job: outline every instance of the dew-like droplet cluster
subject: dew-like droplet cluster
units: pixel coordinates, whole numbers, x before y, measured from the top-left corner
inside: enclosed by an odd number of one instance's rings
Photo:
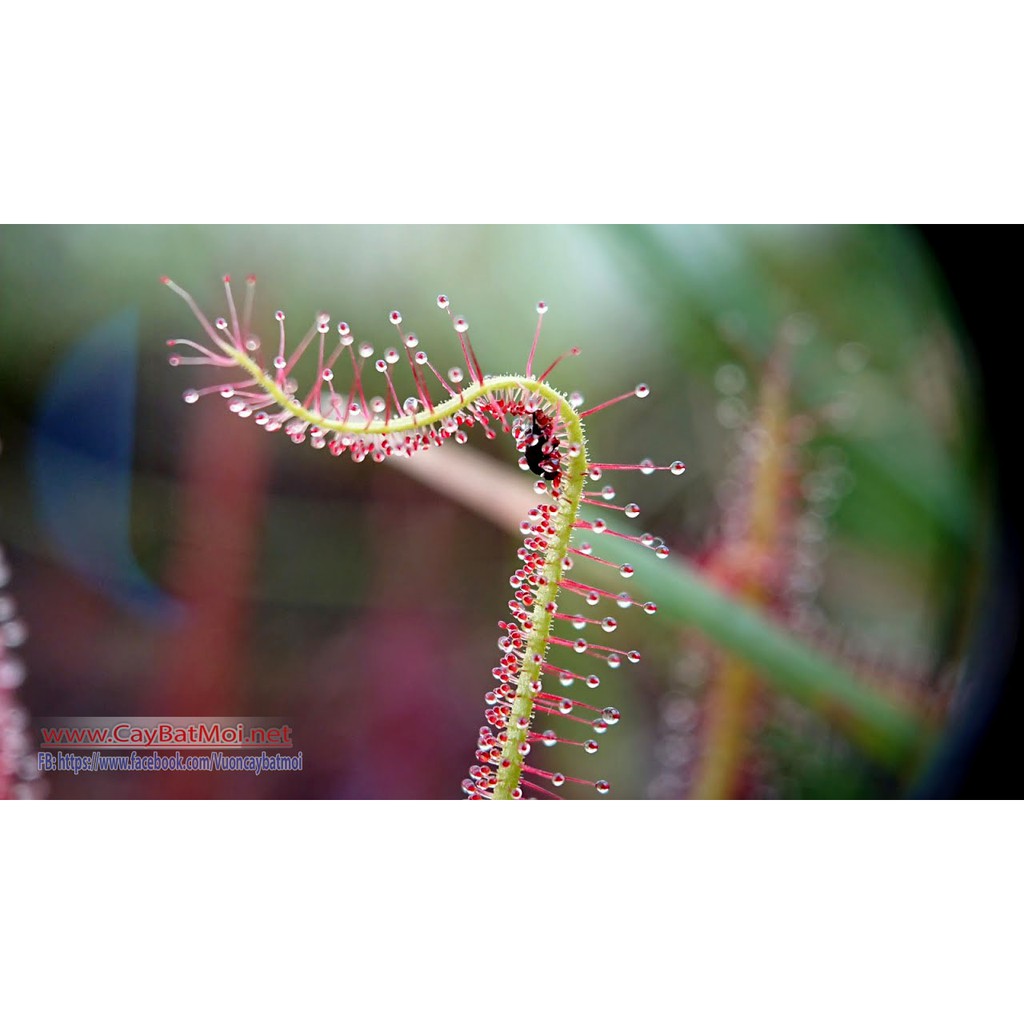
[[[600,480],[606,471],[684,472],[682,461],[658,466],[648,458],[635,465],[588,463],[583,418],[626,400],[649,396],[646,383],[579,413],[583,395],[567,398],[544,381],[563,360],[580,352],[572,347],[537,376],[532,368],[547,304],[537,303],[538,321],[524,376],[485,377],[473,349],[467,319],[453,314],[448,296],[437,296],[438,307],[446,312],[462,353],[462,362],[443,373],[432,364],[417,336],[403,327],[402,313],[393,309],[386,317],[401,341],[375,358],[373,344],[356,340],[347,322],[338,322],[336,342],[329,343],[331,315],[320,311],[297,345],[287,342],[285,313],[276,312],[276,343],[262,342],[251,331],[254,279],[249,277],[242,316],[238,317],[229,282],[225,279],[228,315],[209,322],[188,293],[166,278],[164,282],[187,302],[207,337],[203,343],[173,338],[173,366],[205,364],[247,376],[184,392],[188,404],[215,393],[227,400],[229,410],[266,430],[358,462],[408,457],[451,439],[464,445],[469,428],[480,427],[488,438],[510,434],[522,469],[534,474],[537,503],[520,523],[519,567],[510,578],[509,618],[500,622],[499,661],[494,667],[474,763],[461,787],[473,799],[546,794],[570,781],[606,795],[610,785],[536,767],[526,760],[537,749],[574,747],[593,755],[599,744],[585,732],[603,734],[621,719],[617,708],[592,705],[567,694],[571,689],[597,690],[602,679],[580,659],[590,658],[611,669],[641,661],[637,651],[595,642],[619,629],[619,619],[607,614],[588,615],[559,611],[561,597],[591,608],[602,603],[656,613],[655,603],[596,588],[574,577],[593,563],[611,565],[624,579],[643,574],[631,563],[613,565],[596,556],[588,540],[572,547],[574,537],[604,533],[624,538],[665,558],[669,551],[660,538],[619,532],[607,517],[610,511],[634,521],[642,511],[634,500],[617,505],[615,488],[605,483],[599,491],[584,491],[587,482]],[[404,357],[415,394],[401,397],[396,376]],[[308,390],[299,387],[297,369],[303,357],[316,364]],[[582,504],[599,507],[602,515],[589,520],[579,515]],[[571,639],[555,631],[568,628],[579,634]],[[544,728],[546,714],[559,728]],[[368,393],[371,380],[383,393]]]
[[[554,429],[557,413],[530,398],[511,426],[522,469],[551,480],[538,482],[546,498],[530,508],[518,528],[524,540],[517,554],[522,565],[508,578],[514,594],[509,603],[511,618],[498,624],[504,632],[498,645],[503,655],[491,673],[497,685],[487,694],[486,729],[481,729],[467,793],[475,799],[491,799],[512,767],[508,747],[522,735],[543,747],[575,747],[590,755],[598,752],[596,740],[577,738],[581,728],[601,735],[621,720],[618,708],[598,707],[565,692],[580,685],[593,690],[601,685],[600,675],[581,668],[579,658],[593,657],[611,668],[640,662],[640,652],[597,643],[592,636],[618,631],[620,623],[613,615],[594,616],[559,610],[559,600],[547,593],[553,573],[559,573],[558,590],[592,607],[605,601],[625,610],[635,605],[650,615],[658,610],[653,602],[634,599],[628,592],[611,593],[573,578],[576,571],[593,562],[611,565],[594,555],[589,540],[569,541],[563,556],[555,546],[566,517],[574,512],[567,484],[571,482],[572,461],[581,455],[564,432]],[[602,795],[611,791],[607,780],[593,782],[524,762],[517,766],[522,792],[555,796],[548,787],[560,788],[566,781],[583,785]],[[658,553],[666,545],[651,534],[633,536],[613,530],[603,518],[590,522],[576,518],[570,536],[610,532]],[[599,492],[583,492],[577,505],[587,503],[614,509],[633,519],[640,511],[634,502],[626,506],[609,505],[616,492],[607,485]],[[545,649],[538,653],[533,640],[541,630],[547,631]],[[631,563],[613,567],[627,579],[637,572]],[[522,714],[524,688],[533,696],[529,714]],[[542,728],[545,716],[555,721],[559,728]],[[565,637],[564,628],[585,635]],[[608,467],[618,469],[642,469],[640,465]],[[577,472],[585,481],[589,476],[577,466]]]
[[[5,590],[12,576],[4,548],[0,545],[0,800],[31,798],[41,795],[43,785],[28,730],[29,716],[16,697],[16,692],[24,681],[26,673],[24,664],[17,649],[25,643],[28,635],[27,627],[19,615],[16,600]]]

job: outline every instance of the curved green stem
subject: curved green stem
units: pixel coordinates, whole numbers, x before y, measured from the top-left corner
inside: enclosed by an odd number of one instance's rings
[[[520,746],[527,744],[535,697],[532,687],[542,674],[554,620],[553,611],[564,573],[573,526],[577,520],[588,468],[584,422],[565,396],[547,384],[534,378],[511,375],[485,377],[482,382],[472,384],[428,412],[389,419],[352,422],[332,419],[309,409],[282,389],[259,365],[238,349],[221,342],[221,349],[250,374],[254,382],[272,396],[283,410],[320,429],[348,434],[385,435],[417,430],[441,422],[483,398],[516,389],[532,392],[545,400],[565,426],[567,444],[577,454],[566,454],[567,469],[562,472],[557,510],[553,518],[554,535],[548,538],[543,565],[543,580],[537,587],[533,611],[506,733],[493,799],[511,799],[520,781],[526,754]]]
[[[336,420],[307,408],[297,399],[288,393],[250,357],[230,345],[220,343],[222,350],[250,375],[255,383],[276,401],[282,410],[322,430],[350,434],[383,436],[415,430],[441,422],[469,406],[482,397],[515,388],[531,391],[547,399],[559,412],[571,437],[578,436],[579,444],[583,442],[582,424],[579,416],[563,395],[549,385],[536,379],[513,375],[485,376],[482,383],[474,383],[463,388],[458,394],[435,406],[432,411],[391,418],[386,424],[383,420]],[[573,436],[572,428],[574,423],[580,427]]]
[[[585,438],[582,421],[569,404],[558,396],[572,416],[564,416],[569,444],[579,444],[580,454],[569,462],[569,469],[562,476],[558,511],[554,518],[555,535],[550,538],[544,561],[544,582],[538,586],[529,635],[507,728],[507,738],[502,749],[502,761],[494,791],[494,799],[510,799],[519,782],[525,755],[520,752],[520,744],[526,742],[533,710],[534,696],[530,686],[540,677],[552,629],[553,617],[547,606],[556,601],[562,578],[573,526],[577,519],[587,473]],[[527,721],[526,727],[518,724],[520,719]]]

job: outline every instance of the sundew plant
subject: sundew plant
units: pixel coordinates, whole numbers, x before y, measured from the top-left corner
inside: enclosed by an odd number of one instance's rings
[[[224,277],[225,315],[208,318],[187,291],[166,277],[162,281],[188,304],[203,332],[201,339],[169,339],[171,365],[204,365],[227,371],[226,380],[183,392],[189,405],[208,395],[220,395],[231,412],[268,431],[357,462],[402,460],[450,442],[466,444],[469,429],[478,428],[491,440],[506,434],[518,453],[520,469],[535,475],[536,502],[521,521],[520,566],[511,577],[507,619],[499,620],[501,657],[492,670],[492,688],[486,692],[486,725],[479,730],[475,760],[461,786],[470,799],[518,799],[536,793],[552,796],[569,781],[606,795],[612,787],[607,779],[588,780],[536,767],[527,760],[533,745],[572,745],[596,755],[599,736],[621,720],[617,707],[580,700],[576,692],[601,687],[600,671],[640,662],[640,652],[611,644],[621,614],[635,608],[654,615],[656,603],[599,587],[579,575],[592,563],[611,567],[626,581],[636,573],[633,562],[613,563],[595,553],[590,535],[607,535],[635,545],[643,557],[666,559],[670,550],[658,536],[614,530],[607,520],[610,511],[636,521],[641,511],[635,502],[617,504],[615,487],[604,482],[606,475],[623,472],[683,474],[686,465],[677,459],[661,465],[647,457],[634,464],[598,462],[588,451],[585,419],[624,400],[648,398],[646,383],[585,409],[579,394],[563,394],[548,379],[563,360],[580,353],[574,346],[537,373],[535,366],[546,304],[538,302],[536,328],[522,374],[485,375],[471,343],[466,319],[453,313],[447,295],[438,295],[437,306],[448,314],[464,363],[441,374],[396,310],[388,316],[399,340],[378,355],[371,343],[357,342],[349,324],[321,311],[296,344],[288,342],[285,312],[277,310],[275,337],[260,336],[253,322],[255,276],[248,276],[239,310],[229,277]],[[572,614],[559,609],[564,593],[582,595],[592,615]],[[302,389],[296,375],[303,357],[316,368],[311,384]],[[402,398],[398,370],[404,361],[413,393]]]
[[[950,792],[986,687],[1002,685],[996,666],[1008,629],[991,619],[989,582],[998,576],[987,435],[968,345],[919,236],[898,228],[270,226],[5,227],[0,315],[0,538],[15,585],[0,595],[1,681],[14,714],[2,734],[11,793],[46,716],[271,716],[292,726],[302,771],[45,775],[42,788],[53,797],[422,798],[469,797],[654,798],[883,797]],[[237,267],[255,270],[261,283],[220,277]]]

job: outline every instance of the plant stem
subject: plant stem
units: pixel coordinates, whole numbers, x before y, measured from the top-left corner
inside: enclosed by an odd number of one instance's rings
[[[542,673],[554,619],[547,606],[556,603],[572,533],[578,514],[588,468],[583,420],[566,397],[541,380],[517,376],[491,376],[467,386],[432,410],[390,419],[384,423],[373,419],[363,423],[332,419],[310,409],[288,393],[248,355],[213,335],[221,350],[249,373],[254,382],[292,415],[325,431],[342,431],[349,434],[392,434],[418,429],[442,421],[487,396],[519,388],[541,396],[556,413],[565,430],[567,445],[578,447],[577,455],[567,458],[568,470],[562,474],[560,495],[553,521],[554,534],[546,538],[543,579],[536,589],[530,626],[525,637],[525,647],[493,794],[493,799],[511,799],[519,784],[525,756],[518,748],[528,741],[535,696],[532,688]]]
[[[553,623],[553,614],[547,611],[547,603],[556,601],[564,571],[563,561],[567,555],[574,523],[577,519],[587,474],[584,431],[582,421],[574,409],[559,395],[552,393],[561,404],[561,414],[565,423],[568,443],[580,445],[580,455],[569,461],[569,471],[563,475],[558,510],[554,518],[555,535],[550,538],[545,556],[543,574],[546,582],[537,588],[532,621],[517,683],[517,689],[508,720],[507,735],[502,751],[503,766],[499,768],[493,794],[494,799],[511,799],[521,776],[524,757],[519,750],[519,744],[527,740],[534,703],[534,695],[531,686],[541,674]],[[528,724],[521,728],[517,723],[522,717]]]
[[[736,589],[739,595],[753,606],[764,606],[772,599],[764,577],[764,564],[780,557],[787,471],[791,452],[786,436],[788,421],[788,398],[787,349],[778,348],[769,362],[762,380],[758,416],[749,438],[759,437],[749,461],[750,486],[745,491],[747,525],[741,540],[743,558],[734,557],[735,541],[725,541],[725,546],[707,569],[713,579],[715,561],[740,562],[745,569]],[[716,656],[717,669],[710,682],[702,755],[697,770],[692,794],[699,798],[732,798],[739,790],[751,724],[753,706],[760,689],[755,673],[727,650]]]

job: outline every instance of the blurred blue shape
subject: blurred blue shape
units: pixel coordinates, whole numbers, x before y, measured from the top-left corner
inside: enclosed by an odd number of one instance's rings
[[[138,566],[130,545],[132,469],[137,356],[136,347],[139,319],[137,309],[126,309],[91,330],[73,344],[69,353],[55,371],[41,401],[35,424],[32,463],[34,501],[38,518],[57,552],[89,582],[128,610],[149,617],[165,618],[181,614],[179,603],[153,584]]]

